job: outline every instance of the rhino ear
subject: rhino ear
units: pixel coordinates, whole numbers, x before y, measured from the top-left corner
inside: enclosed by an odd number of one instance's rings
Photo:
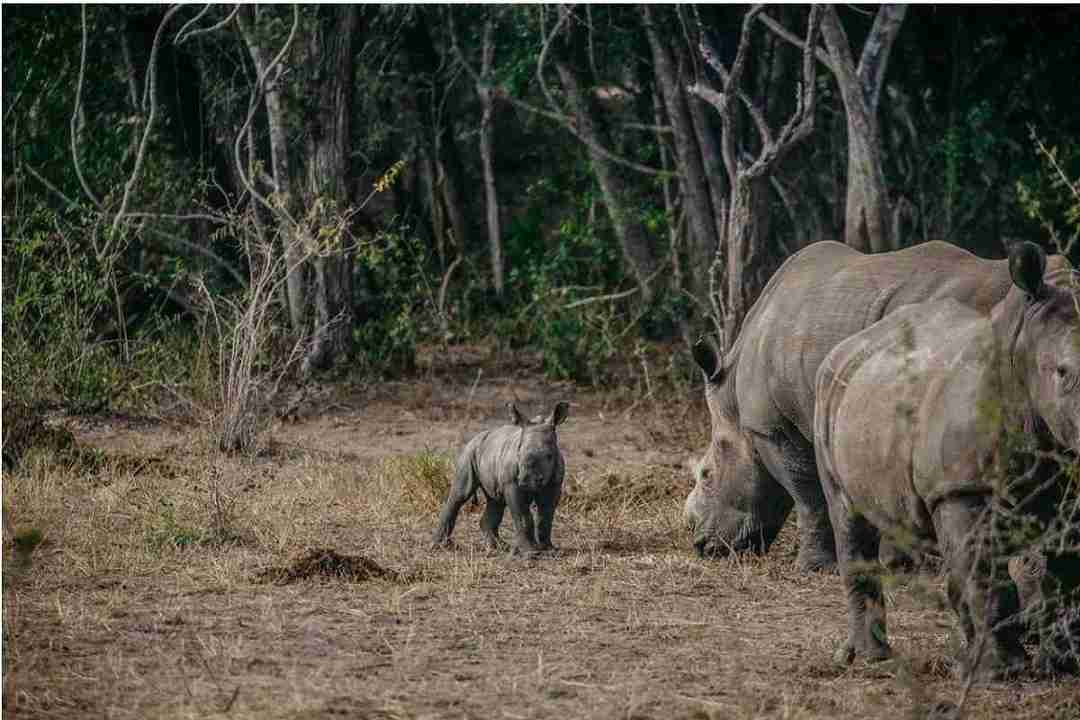
[[[1039,299],[1045,292],[1045,283],[1044,278],[1047,261],[1045,252],[1037,245],[1031,242],[1025,241],[1011,246],[1009,253],[1009,264],[1010,274],[1014,284],[1026,292],[1032,299]]]
[[[506,407],[508,411],[511,422],[511,424],[519,426],[525,426],[528,422],[520,413],[513,402],[507,402]]]
[[[566,420],[569,410],[569,404],[564,401],[560,401],[555,406],[550,417],[550,423],[552,427],[556,427]]]
[[[702,337],[692,348],[692,353],[695,361],[705,374],[706,379],[710,382],[719,382],[722,378],[722,373],[719,364],[717,354],[706,338]]]

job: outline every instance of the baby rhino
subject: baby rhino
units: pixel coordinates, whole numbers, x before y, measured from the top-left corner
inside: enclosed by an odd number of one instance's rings
[[[480,490],[488,501],[480,525],[491,548],[499,547],[498,530],[505,509],[509,507],[514,527],[513,554],[534,557],[541,551],[554,549],[551,543],[551,532],[554,513],[560,499],[565,472],[565,464],[557,442],[556,427],[566,419],[569,407],[567,402],[559,402],[548,418],[524,419],[512,402],[507,404],[512,424],[482,432],[469,441],[458,457],[455,477],[433,538],[435,547],[448,545],[459,512],[463,505]],[[534,528],[531,507],[536,504],[537,520]]]

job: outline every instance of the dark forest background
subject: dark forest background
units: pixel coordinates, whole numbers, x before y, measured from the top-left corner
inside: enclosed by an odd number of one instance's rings
[[[375,378],[413,374],[422,349],[438,358],[465,344],[504,354],[531,352],[549,376],[602,385],[622,382],[626,367],[654,361],[653,381],[695,378],[686,348],[705,332],[730,339],[759,290],[784,259],[811,242],[833,238],[876,253],[937,239],[995,258],[1016,238],[1066,247],[1080,224],[1076,179],[1080,174],[1080,9],[1066,6],[406,6],[3,6],[3,372],[5,400],[88,412],[151,401],[215,409],[226,446],[242,447],[252,431],[242,421],[288,384],[316,377]]]

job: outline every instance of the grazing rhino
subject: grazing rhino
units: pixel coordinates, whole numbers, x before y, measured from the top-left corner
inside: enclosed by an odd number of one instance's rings
[[[457,459],[455,477],[432,540],[436,547],[449,544],[460,508],[479,491],[487,499],[480,525],[490,547],[499,547],[498,531],[505,509],[509,507],[514,528],[513,554],[532,557],[545,550],[554,550],[551,540],[553,517],[561,496],[566,464],[558,446],[556,429],[567,417],[569,406],[567,402],[558,402],[549,417],[523,418],[513,403],[507,403],[512,424],[479,433],[468,442]],[[534,503],[538,512],[535,527],[531,509]]]
[[[703,458],[694,466],[695,486],[685,502],[685,515],[699,555],[723,555],[730,551],[767,552],[794,504],[799,526],[798,565],[805,570],[826,569],[835,565],[834,538],[816,468],[812,435],[815,378],[822,360],[837,344],[907,304],[949,297],[987,314],[1011,286],[1007,260],[983,260],[956,246],[934,241],[893,252],[867,256],[838,242],[824,241],[810,245],[787,260],[773,276],[750,311],[732,348],[720,359],[705,342],[694,348],[695,360],[707,376],[705,392],[712,423],[712,440]],[[1050,266],[1061,267],[1066,261],[1053,255]]]
[[[1046,255],[1035,244],[1014,245],[1009,260],[1013,287],[988,316],[950,299],[908,306],[835,346],[817,373],[814,430],[818,469],[835,533],[836,548],[848,602],[849,634],[840,656],[849,662],[857,654],[874,660],[889,655],[881,582],[873,568],[882,534],[899,534],[940,550],[946,562],[948,599],[959,619],[969,648],[963,667],[983,682],[1019,666],[1024,659],[1020,624],[1008,619],[1019,610],[1016,587],[1008,578],[1001,546],[990,544],[990,527],[996,488],[1002,488],[1008,460],[1007,438],[1027,436],[1047,447],[1080,448],[1080,315],[1072,290],[1045,282]],[[1076,572],[1076,557],[1049,556],[1047,572],[1060,578]],[[1033,511],[1058,509],[1037,506],[1043,499],[1035,495]]]

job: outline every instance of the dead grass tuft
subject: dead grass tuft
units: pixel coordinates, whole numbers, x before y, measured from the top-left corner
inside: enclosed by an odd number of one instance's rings
[[[437,511],[448,495],[453,471],[453,460],[447,455],[429,449],[425,449],[414,454],[395,457],[383,461],[376,469],[376,473],[382,474],[390,486],[398,488],[401,499],[408,508],[419,513],[432,513]]]
[[[564,497],[565,507],[578,511],[587,513],[592,511],[625,505],[642,505],[681,500],[680,495],[685,497],[686,483],[672,474],[650,472],[639,475],[623,475],[609,471],[581,483]]]
[[[374,561],[361,555],[343,555],[331,548],[312,548],[300,554],[284,567],[271,566],[256,574],[256,582],[270,582],[281,585],[290,584],[301,581],[320,578],[341,580],[349,582],[362,582],[374,579],[401,580],[401,574],[384,568]]]

